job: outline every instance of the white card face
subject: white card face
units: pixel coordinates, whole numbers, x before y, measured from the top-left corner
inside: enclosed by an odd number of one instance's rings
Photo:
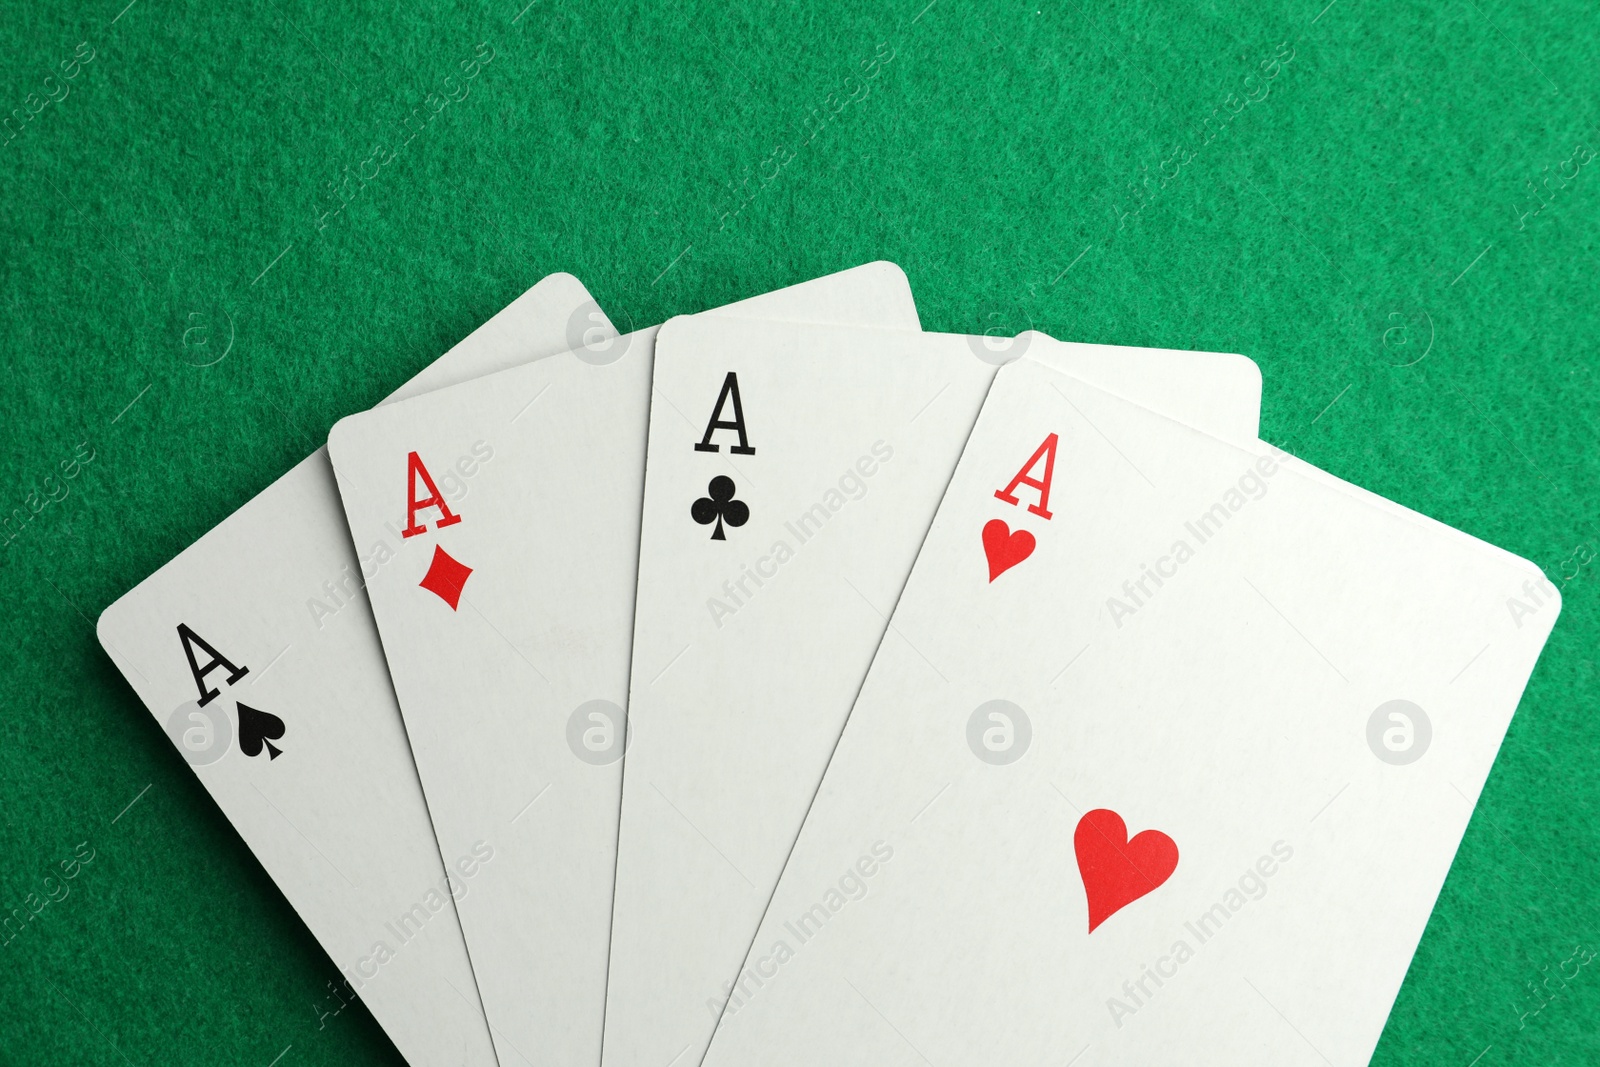
[[[1038,365],[1023,361],[1001,370],[926,540],[763,922],[705,1064],[1138,1063],[1367,1063],[1525,683],[1560,607],[1532,564],[1274,461],[1271,448],[1230,446]],[[1542,606],[1518,618],[1507,604],[1532,595]]]
[[[634,737],[626,759],[604,1053],[606,1065],[695,1064],[703,1052],[897,598],[996,369],[984,338],[697,320],[668,323],[658,343],[630,695]],[[1243,356],[1070,345],[1031,333],[1011,348],[1078,372],[1217,432],[1253,441],[1260,402],[1260,372]]]
[[[502,1065],[599,1063],[640,517],[655,327],[604,344],[343,420],[330,435],[330,449],[352,535],[367,568],[369,594],[441,847],[446,856],[494,854],[458,908]],[[765,314],[868,321],[914,330],[918,324],[909,286],[899,268],[879,262],[719,309],[706,316]],[[419,501],[436,494],[442,502],[408,512],[408,491]]]
[[[404,1056],[412,1065],[494,1065],[494,1053],[452,899],[474,892],[482,856],[446,854],[455,870],[446,876],[367,602],[360,595],[360,563],[352,548],[325,448],[318,450],[102,613],[97,628],[102,645],[286,897]],[[389,399],[449,384],[570,348],[569,336],[611,328],[577,279],[559,273],[543,279]]]

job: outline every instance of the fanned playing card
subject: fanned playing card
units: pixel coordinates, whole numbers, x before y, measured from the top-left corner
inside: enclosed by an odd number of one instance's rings
[[[669,322],[658,340],[630,692],[633,738],[624,767],[624,788],[604,1053],[608,1065],[697,1064],[735,983],[739,967],[999,361],[1019,355],[1049,361],[1214,432],[1249,442],[1256,437],[1261,375],[1251,361],[1236,355],[1066,344],[1028,333],[996,349],[988,338],[699,319]]]
[[[1223,442],[1025,359],[1000,371],[925,542],[738,979],[705,1064],[908,1065],[926,1063],[1365,1063],[1370,1056],[1528,677],[1559,611],[1559,597],[1533,564],[1287,462],[1267,446]]]
[[[330,449],[354,543],[368,560],[371,601],[441,847],[446,855],[494,854],[458,907],[502,1065],[599,1062],[622,756],[629,736],[625,712],[655,327],[608,342],[341,421],[330,436]],[[702,316],[756,315],[917,328],[916,310],[903,272],[878,262],[736,304]]]
[[[321,448],[104,611],[97,626],[102,645],[280,889],[407,1060],[414,1064],[494,1065],[495,1058],[454,904],[470,895],[495,858],[486,852],[446,853],[442,864],[362,586],[374,559],[353,552],[325,450]],[[543,279],[388,399],[399,399],[568,349],[585,337],[610,336],[610,325],[576,278],[559,273]]]

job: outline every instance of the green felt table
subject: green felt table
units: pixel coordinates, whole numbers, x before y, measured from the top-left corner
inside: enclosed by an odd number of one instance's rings
[[[1376,1064],[1592,1064],[1600,1061],[1600,968],[1552,980],[1579,945],[1600,951],[1596,672],[1600,547],[1597,382],[1600,14],[1575,0],[1037,2],[780,0],[739,5],[525,0],[412,4],[102,0],[59,6],[6,2],[0,33],[0,179],[4,184],[0,415],[4,606],[0,647],[0,912],[56,886],[58,898],[0,946],[0,1064],[396,1064],[398,1054],[359,1006],[322,1018],[336,971],[100,649],[92,625],[99,611],[316,447],[338,417],[372,405],[548,271],[573,271],[624,329],[734,300],[876,258],[905,267],[928,329],[972,332],[1038,328],[1068,340],[1243,352],[1264,371],[1263,436],[1350,480],[1538,562],[1563,592],[1564,611],[1515,718],[1378,1048]],[[1289,1021],[1268,1035],[1285,1062],[1319,1062]]]

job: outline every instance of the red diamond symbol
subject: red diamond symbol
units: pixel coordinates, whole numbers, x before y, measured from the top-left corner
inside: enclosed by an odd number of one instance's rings
[[[420,587],[436,594],[454,610],[458,609],[458,603],[466,581],[472,572],[472,568],[465,566],[452,557],[436,544],[434,555],[428,570],[420,583]]]

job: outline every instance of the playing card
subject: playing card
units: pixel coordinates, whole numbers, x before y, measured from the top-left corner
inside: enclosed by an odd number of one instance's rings
[[[408,1061],[417,1065],[491,1065],[496,1061],[452,900],[469,897],[493,856],[465,851],[439,854],[361,584],[370,562],[353,552],[325,450],[318,450],[104,611],[96,628],[103,646],[283,893]],[[559,273],[539,282],[389,398],[412,395],[570,348],[576,339],[610,335],[610,325],[576,279]]]
[[[334,428],[329,445],[353,539],[368,567],[371,601],[441,847],[446,855],[493,853],[459,912],[502,1063],[596,1064],[599,1060],[620,782],[641,501],[655,328],[345,420]],[[708,315],[771,315],[918,327],[909,285],[898,267],[878,262],[733,305]]]
[[[1271,447],[1227,444],[1027,360],[1001,370],[928,535],[738,980],[705,1064],[1134,1063],[1367,1063],[1518,700],[1559,609],[1559,597],[1533,564],[1284,464]]]
[[[700,320],[668,323],[658,341],[630,693],[633,740],[626,759],[604,1054],[606,1065],[696,1064],[702,1055],[896,599],[999,362],[1020,354],[1066,367],[1179,417],[1242,440],[1254,440],[1260,401],[1260,372],[1243,356],[1064,344],[1035,333],[998,345],[987,338]]]

